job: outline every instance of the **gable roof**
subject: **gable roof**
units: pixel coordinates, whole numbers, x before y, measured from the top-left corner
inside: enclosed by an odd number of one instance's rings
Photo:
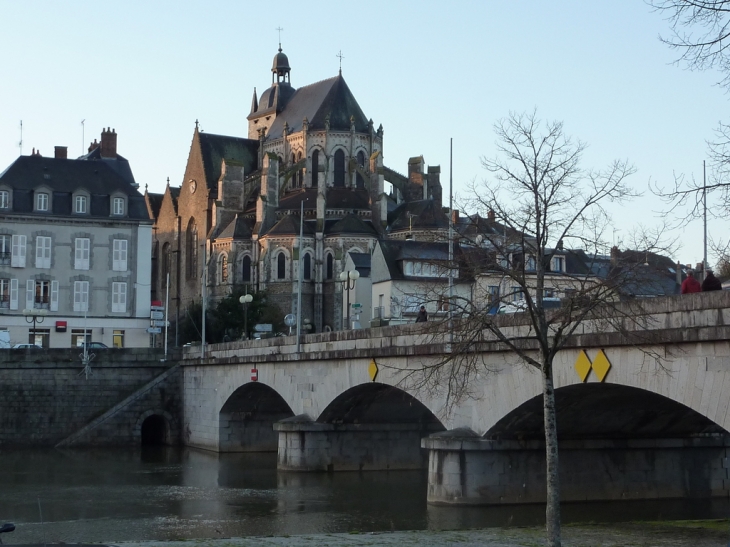
[[[413,229],[447,229],[449,224],[447,215],[443,211],[439,204],[434,199],[428,199],[402,203],[393,211],[388,213],[388,231],[389,233]]]
[[[270,127],[267,136],[272,139],[281,138],[283,134],[284,124],[287,123],[289,133],[301,131],[304,118],[308,120],[310,130],[320,130],[325,128],[325,120],[329,115],[329,126],[331,130],[349,131],[351,125],[350,118],[354,116],[355,130],[362,133],[367,132],[369,127],[369,123],[341,74],[340,75],[297,89],[288,101],[282,113],[278,115]],[[257,118],[262,112],[255,113]]]
[[[377,232],[370,222],[366,222],[355,215],[350,214],[326,227],[325,228],[325,235],[345,234],[354,235],[356,234],[377,237]]]
[[[261,237],[270,236],[298,236],[300,233],[300,219],[299,215],[286,215],[280,220],[268,231]],[[303,227],[303,233],[307,235],[314,235],[314,230],[311,224],[312,223],[305,220]]]

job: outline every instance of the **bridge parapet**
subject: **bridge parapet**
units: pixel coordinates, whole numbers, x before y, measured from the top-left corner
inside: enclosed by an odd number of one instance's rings
[[[679,344],[687,342],[730,340],[730,291],[711,292],[650,299],[639,299],[616,306],[609,317],[600,317],[600,310],[580,324],[567,347],[592,347],[646,344]],[[330,359],[335,358],[397,357],[421,355],[440,355],[445,353],[448,341],[446,323],[442,321],[303,335],[298,353],[295,335],[255,341],[241,341],[209,345],[206,350],[206,359],[202,361],[200,347],[186,348],[183,359],[191,363],[247,362],[251,363]],[[524,313],[494,317],[495,321],[507,336],[525,337],[528,349],[533,342],[529,340],[530,326]],[[506,351],[505,347],[494,334],[484,330],[480,344],[471,348],[480,351]],[[457,320],[455,328],[460,328]]]

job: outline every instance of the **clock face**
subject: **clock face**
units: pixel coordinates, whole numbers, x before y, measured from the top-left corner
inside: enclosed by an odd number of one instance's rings
[[[195,180],[191,179],[189,183],[189,187],[190,191],[191,194],[195,192],[197,187],[197,184]]]

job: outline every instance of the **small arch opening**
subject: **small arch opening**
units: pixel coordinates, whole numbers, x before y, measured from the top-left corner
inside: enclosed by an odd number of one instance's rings
[[[164,417],[160,415],[154,414],[145,419],[141,427],[141,444],[144,446],[161,446],[169,444],[167,431],[168,431],[167,423]]]

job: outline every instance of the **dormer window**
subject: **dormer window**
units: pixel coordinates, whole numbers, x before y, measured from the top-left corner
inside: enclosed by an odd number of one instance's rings
[[[8,209],[10,206],[10,195],[9,191],[5,190],[0,190],[0,209]]]
[[[76,196],[74,202],[74,212],[78,214],[83,214],[87,213],[88,207],[88,201],[86,196]]]
[[[528,256],[526,260],[525,266],[525,270],[528,271],[535,271],[536,267],[536,264],[535,257],[531,256]]]
[[[115,197],[113,200],[113,206],[112,210],[114,216],[120,216],[125,214],[125,202],[124,198],[119,197]]]
[[[45,212],[49,210],[49,194],[44,192],[36,194],[36,210]]]
[[[561,256],[553,256],[552,261],[551,268],[553,272],[565,272],[565,257]]]

